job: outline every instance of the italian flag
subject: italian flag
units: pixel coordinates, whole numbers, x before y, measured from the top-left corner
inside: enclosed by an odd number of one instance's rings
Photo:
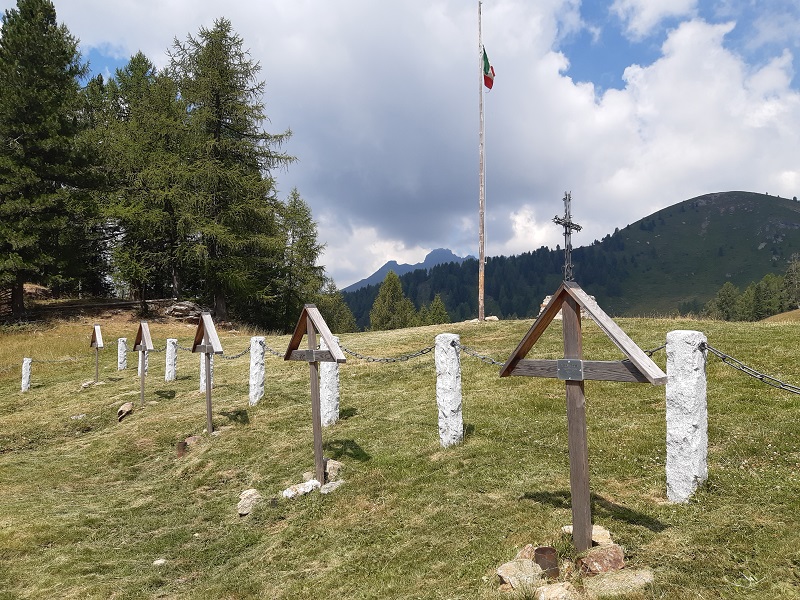
[[[483,74],[484,84],[488,89],[492,90],[495,74],[494,67],[490,63],[488,57],[486,53],[485,48],[483,48]]]

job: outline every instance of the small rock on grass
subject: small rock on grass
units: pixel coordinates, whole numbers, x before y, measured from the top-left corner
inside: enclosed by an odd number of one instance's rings
[[[320,482],[315,479],[310,480],[300,484],[296,484],[282,491],[283,498],[291,499],[308,493],[321,487]]]
[[[577,562],[580,572],[586,575],[594,575],[621,570],[624,566],[624,550],[618,545],[612,544],[610,545],[593,547],[588,551],[584,557],[580,558]]]
[[[501,584],[508,584],[513,590],[518,590],[524,587],[533,587],[541,581],[543,574],[541,567],[532,560],[528,559],[515,559],[500,566],[497,570],[497,574],[501,581]]]
[[[580,600],[580,594],[574,586],[568,582],[562,582],[539,587],[535,590],[534,595],[535,600]]]
[[[625,570],[599,575],[595,577],[584,579],[584,588],[590,599],[615,598],[642,591],[654,581],[653,573],[650,569],[630,570]]]
[[[166,564],[167,563],[166,559],[162,558],[160,558],[155,560],[154,560],[152,564],[154,566],[162,566]]]
[[[591,538],[594,545],[599,546],[609,545],[614,543],[610,533],[607,529],[599,525],[593,525],[592,528]],[[569,535],[572,535],[573,531],[573,525],[567,525],[562,527],[562,533]]]
[[[249,514],[257,503],[263,499],[259,492],[255,489],[251,488],[243,491],[240,495],[240,500],[237,506],[237,509],[239,516],[245,516]]]
[[[132,402],[127,402],[122,405],[118,408],[117,414],[118,422],[120,422],[128,415],[133,412],[134,406]]]

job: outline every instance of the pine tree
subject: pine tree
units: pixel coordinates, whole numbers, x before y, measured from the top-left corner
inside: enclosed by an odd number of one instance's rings
[[[188,121],[192,140],[188,157],[189,163],[183,175],[188,204],[187,224],[193,233],[188,254],[200,267],[207,297],[212,300],[218,318],[227,319],[229,303],[240,312],[251,310],[253,301],[267,302],[272,294],[268,283],[280,276],[282,245],[276,215],[280,208],[275,192],[271,171],[292,162],[293,158],[278,151],[291,132],[271,136],[260,128],[266,117],[261,99],[265,83],[256,80],[260,67],[243,47],[243,40],[233,32],[230,20],[218,19],[212,29],[201,28],[197,37],[190,36],[182,43],[175,39],[171,53],[170,72],[178,83],[180,96],[189,106]]]
[[[344,300],[342,294],[337,288],[334,282],[329,280],[326,284],[323,290],[316,299],[316,305],[332,332],[336,334],[353,332],[358,331],[358,329],[354,315]]]
[[[71,234],[84,224],[72,193],[78,186],[84,165],[75,143],[81,129],[79,81],[86,73],[86,66],[81,63],[76,40],[65,26],[57,23],[55,8],[50,0],[18,0],[17,8],[6,10],[0,36],[0,178],[0,286],[12,286],[12,308],[15,313],[23,311],[23,283],[30,281],[46,282],[47,277],[57,274],[57,257],[64,252],[63,231],[69,227]],[[81,262],[81,255],[69,258]]]
[[[183,149],[187,141],[186,105],[179,97],[176,82],[163,73],[158,73],[152,62],[140,52],[133,56],[125,67],[116,71],[116,78],[109,83],[107,96],[114,115],[106,140],[112,183],[107,215],[117,227],[114,261],[118,277],[129,284],[141,301],[143,306],[150,290],[160,296],[170,287],[175,298],[181,297],[181,254],[186,244],[187,234],[181,226],[186,202],[186,191],[181,185],[181,174],[185,169]]]
[[[293,189],[282,211],[281,227],[284,237],[284,252],[282,284],[283,288],[280,293],[283,299],[284,315],[283,322],[284,328],[290,328],[294,326],[304,304],[312,301],[321,291],[324,281],[324,269],[316,264],[323,247],[317,240],[317,227],[312,218],[310,209],[300,196],[297,189]]]
[[[386,330],[410,327],[417,324],[417,315],[413,303],[404,295],[399,277],[393,271],[389,271],[384,281],[381,285],[377,296],[370,312],[370,328],[375,331],[380,330]]]
[[[434,325],[451,323],[450,317],[442,300],[440,294],[436,294],[433,301],[432,301],[428,311],[428,324]]]

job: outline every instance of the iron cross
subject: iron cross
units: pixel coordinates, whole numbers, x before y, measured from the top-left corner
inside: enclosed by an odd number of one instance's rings
[[[574,281],[573,267],[571,259],[571,252],[572,248],[571,241],[571,231],[580,231],[583,227],[571,221],[571,192],[565,192],[564,198],[565,210],[565,214],[563,218],[557,216],[553,218],[553,223],[564,226],[565,252],[564,281]]]

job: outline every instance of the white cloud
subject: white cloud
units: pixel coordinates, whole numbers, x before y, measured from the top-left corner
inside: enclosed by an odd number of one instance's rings
[[[634,39],[640,40],[648,36],[664,19],[691,16],[695,12],[698,0],[615,0],[610,8],[626,25],[628,34]]]

